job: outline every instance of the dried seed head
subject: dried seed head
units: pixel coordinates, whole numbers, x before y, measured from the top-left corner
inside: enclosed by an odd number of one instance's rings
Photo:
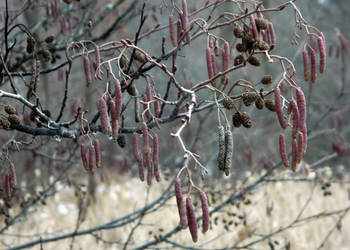
[[[261,80],[261,83],[265,85],[271,84],[272,82],[272,75],[264,75]]]
[[[243,55],[239,55],[235,57],[234,62],[234,66],[237,66],[243,63],[244,61],[244,56]]]
[[[101,148],[99,140],[96,137],[94,140],[94,148],[95,152],[96,166],[98,169],[101,165]]]
[[[252,121],[248,114],[245,112],[240,112],[239,115],[240,113],[241,121],[242,125],[246,128],[251,128],[252,126]]]
[[[5,105],[4,107],[4,111],[8,114],[17,114],[17,112],[16,108],[10,105]]]
[[[248,63],[249,63],[254,66],[260,66],[260,62],[257,57],[256,57],[252,55],[247,58]]]
[[[275,104],[276,114],[277,114],[280,125],[283,129],[286,129],[288,125],[283,113],[282,106],[281,98],[280,93],[280,88],[277,86],[274,90]]]
[[[279,143],[280,155],[283,163],[285,167],[289,167],[289,164],[286,151],[285,138],[284,134],[282,133],[280,133],[279,138]]]
[[[135,60],[139,61],[139,62],[143,63],[147,62],[147,59],[145,55],[139,51],[136,51],[134,55]]]
[[[234,127],[238,128],[239,127],[240,127],[242,123],[240,114],[241,113],[237,112],[233,115],[232,119]]]
[[[88,171],[89,169],[88,162],[86,154],[86,149],[84,144],[81,144],[80,148],[81,158],[83,165],[84,169]]]
[[[275,112],[276,111],[275,102],[272,100],[265,100],[264,103],[266,108],[270,110],[271,111]]]
[[[175,182],[175,193],[177,204],[180,220],[180,224],[183,230],[184,229],[187,227],[187,216],[185,200],[183,198],[181,187],[181,181],[179,177],[176,177]]]
[[[124,135],[118,135],[117,142],[120,147],[123,148],[126,146],[126,139]]]
[[[242,52],[244,52],[248,49],[243,45],[245,44],[239,43],[237,43],[236,46],[237,51]]]
[[[159,161],[159,142],[158,135],[155,133],[153,133],[153,171],[157,182],[160,182],[160,178]]]
[[[127,88],[127,92],[132,96],[134,96],[134,97],[138,95],[138,92],[134,84],[129,84]]]
[[[298,155],[297,142],[295,138],[292,141],[292,166],[291,164],[292,171],[294,171],[295,173],[297,166],[297,159]]]
[[[261,30],[264,30],[268,28],[268,24],[266,20],[263,18],[255,18],[256,27]]]
[[[202,228],[203,233],[207,232],[209,228],[210,222],[209,215],[209,211],[208,200],[206,195],[205,192],[201,191],[200,192],[200,198],[202,210],[202,217],[203,223]]]
[[[224,128],[223,126],[219,126],[218,129],[218,139],[219,149],[217,161],[218,161],[218,169],[222,171],[226,170],[225,169],[225,158],[226,152],[225,135]]]
[[[49,44],[50,43],[51,43],[55,40],[55,36],[54,35],[51,35],[47,36],[44,40],[45,42]]]
[[[97,105],[98,110],[100,114],[101,129],[102,133],[107,134],[111,133],[111,127],[108,114],[108,109],[106,101],[104,96],[102,95],[99,99]]]
[[[310,47],[309,48],[309,53],[311,64],[311,82],[313,83],[315,82],[317,77],[316,62],[316,54],[314,50]]]
[[[264,105],[264,100],[260,97],[259,96],[255,102],[256,108],[260,110],[263,109]]]
[[[223,100],[223,105],[226,109],[231,110],[234,106],[234,100],[228,96],[225,96]]]
[[[241,38],[243,37],[243,33],[244,33],[242,29],[238,26],[235,26],[233,30],[233,33],[236,38]]]
[[[309,66],[308,53],[306,49],[304,49],[303,52],[303,60],[304,76],[304,80],[307,81],[309,80]]]
[[[249,106],[259,98],[259,96],[256,92],[252,91],[248,92],[244,92],[242,95],[242,99],[243,103],[247,106]]]
[[[12,125],[16,125],[20,124],[20,118],[15,114],[11,114],[9,115],[8,115],[7,119],[11,124]]]
[[[325,69],[326,65],[326,51],[325,40],[323,34],[321,33],[317,40],[318,42],[318,47],[320,55],[320,65],[319,69],[320,73],[323,73]]]
[[[193,242],[197,242],[198,240],[198,231],[196,218],[192,201],[190,197],[187,197],[186,200],[186,207],[188,224],[189,228],[192,238]]]
[[[95,170],[96,163],[95,154],[95,150],[93,145],[91,145],[89,146],[88,161],[88,165],[90,173],[94,174]]]

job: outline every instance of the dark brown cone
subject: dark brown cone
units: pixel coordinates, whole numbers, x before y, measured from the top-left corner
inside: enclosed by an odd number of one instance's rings
[[[241,121],[243,126],[246,128],[251,128],[252,124],[252,121],[248,114],[245,112],[240,112]]]
[[[230,110],[234,107],[234,103],[233,99],[228,96],[224,96],[226,97],[223,99],[223,105],[226,109]]]
[[[255,102],[256,108],[260,110],[263,109],[264,105],[264,102],[262,98],[260,97],[259,96]]]
[[[16,114],[17,113],[16,108],[12,107],[14,106],[9,105],[5,105],[4,109],[7,114]]]
[[[7,118],[9,122],[13,125],[17,125],[20,124],[20,120],[18,116],[14,114],[12,114],[7,117]]]
[[[256,25],[258,29],[263,30],[267,29],[268,25],[266,20],[263,18],[256,18],[255,21]]]
[[[272,82],[272,75],[264,75],[262,79],[261,78],[261,83],[265,85],[271,84]]]
[[[275,112],[276,110],[275,104],[273,100],[265,100],[265,107],[271,111]]]
[[[244,92],[242,95],[242,99],[243,103],[247,106],[249,106],[259,98],[258,94],[255,92]]]
[[[236,66],[242,64],[244,60],[244,56],[242,55],[237,55],[239,56],[235,57],[234,62],[234,66]]]
[[[241,52],[245,52],[247,50],[245,46],[241,43],[237,43],[236,46],[237,51]]]
[[[249,56],[247,59],[248,63],[249,63],[254,66],[260,66],[260,61],[254,56]]]
[[[237,128],[241,126],[242,122],[241,121],[241,117],[239,113],[240,112],[236,112],[233,116],[232,118],[233,124],[233,126]]]
[[[243,36],[243,31],[240,27],[236,26],[233,31],[234,36],[237,38],[242,38]]]

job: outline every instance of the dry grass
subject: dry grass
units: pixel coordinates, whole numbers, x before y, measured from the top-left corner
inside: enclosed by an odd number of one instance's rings
[[[211,230],[204,235],[200,233],[197,245],[207,248],[217,248],[226,247],[236,243],[245,244],[260,237],[256,235],[268,234],[291,223],[297,216],[303,207],[307,204],[301,218],[327,211],[339,210],[349,206],[346,188],[339,184],[332,184],[329,189],[333,195],[324,197],[319,184],[315,185],[315,181],[281,182],[272,182],[260,187],[258,191],[253,194],[247,196],[251,204],[231,205],[211,217]],[[13,246],[37,239],[41,236],[45,238],[74,231],[78,214],[78,200],[74,193],[74,189],[61,185],[58,193],[47,201],[47,205],[38,207],[24,221],[13,226],[6,233],[6,238],[1,239],[9,246]],[[147,189],[144,183],[126,177],[120,178],[108,186],[102,183],[98,184],[96,200],[89,205],[85,219],[79,229],[86,229],[125,215],[143,206],[147,195]],[[276,249],[282,249],[289,240],[291,244],[291,249],[317,249],[331,228],[336,225],[339,215],[334,215],[305,222],[271,237],[273,241],[279,241],[275,245]],[[156,236],[173,229],[178,224],[178,217],[175,199],[171,198],[161,209],[144,217],[141,226],[137,228],[128,248],[131,248],[151,240]],[[90,235],[76,237],[73,249],[121,249],[129,234],[132,224],[122,228],[102,231],[97,234],[107,241],[118,242],[113,244],[100,242]],[[344,216],[341,230],[335,229],[326,243],[323,249],[349,249],[350,241],[348,237],[350,230],[350,216]],[[169,239],[188,246],[193,245],[188,230],[184,230]],[[57,242],[44,244],[44,249],[68,249],[72,239],[68,239]],[[167,183],[154,184],[149,193],[149,201],[155,200],[166,187]],[[254,249],[269,249],[268,241],[265,240],[253,246]],[[270,216],[266,211],[268,206],[273,206]],[[245,226],[239,218],[243,215],[246,220]],[[212,201],[213,196],[209,196],[212,209],[215,205]],[[256,178],[251,177],[251,183]],[[221,202],[216,197],[216,203]],[[200,215],[200,209],[196,214]],[[158,246],[164,246],[163,242]]]

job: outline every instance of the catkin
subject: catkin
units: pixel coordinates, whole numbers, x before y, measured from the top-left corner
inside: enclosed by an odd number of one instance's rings
[[[139,177],[142,182],[143,182],[145,178],[144,175],[143,162],[142,157],[139,152],[138,149],[138,140],[137,136],[138,136],[136,132],[134,132],[133,135],[132,146],[133,144],[133,152],[134,156],[138,163],[138,167]]]
[[[84,169],[88,171],[89,167],[88,169],[88,163],[86,154],[86,150],[85,145],[81,144],[80,148],[81,158],[83,165]]]
[[[83,64],[85,76],[86,82],[86,86],[89,87],[92,82],[91,69],[91,63],[89,58],[88,55],[85,54],[82,56],[83,60]]]
[[[98,110],[100,114],[101,129],[102,133],[107,134],[111,133],[111,127],[108,114],[108,109],[106,101],[104,96],[101,96],[99,99],[97,104]]]
[[[170,40],[173,46],[176,46],[177,44],[176,38],[175,35],[174,18],[173,15],[169,15],[169,30]]]
[[[292,137],[295,138],[296,138],[298,132],[299,124],[299,112],[298,107],[294,99],[292,98],[289,103],[289,105],[288,109],[290,109],[292,113],[292,118],[293,122],[292,127]]]
[[[301,131],[305,126],[306,120],[306,102],[305,97],[303,92],[300,88],[296,88],[296,97],[297,105],[299,113],[299,124],[298,126]]]
[[[182,46],[182,36],[183,34],[181,21],[179,19],[176,24],[177,26],[177,37],[178,49],[181,50]]]
[[[224,43],[224,50],[222,54],[223,70],[224,71],[225,71],[229,68],[230,62],[230,46],[228,42],[226,40]]]
[[[181,187],[181,181],[179,177],[176,177],[175,182],[175,193],[177,204],[180,220],[180,224],[183,230],[184,229],[187,227],[187,216],[185,200],[183,198]]]
[[[158,135],[155,133],[153,133],[153,171],[157,182],[160,182],[160,178],[159,161],[159,142]]]
[[[297,163],[297,157],[298,155],[297,142],[295,138],[292,141],[292,166],[291,164],[292,171],[296,172],[294,171],[296,171]]]
[[[276,43],[276,37],[274,27],[272,23],[270,22],[269,21],[268,28],[268,32],[270,44],[271,46],[270,45],[270,50],[271,50],[275,47]]]
[[[192,239],[193,242],[197,242],[198,240],[198,231],[196,218],[192,201],[190,197],[187,197],[186,200],[186,207],[188,224]]]
[[[147,169],[147,181],[148,185],[151,185],[152,179],[152,167],[151,154],[150,149],[148,132],[148,128],[145,122],[142,122],[142,126],[143,142],[143,157],[144,165]]]
[[[112,126],[112,137],[114,140],[118,139],[119,129],[119,121],[115,119],[114,118],[111,122]]]
[[[95,150],[93,145],[90,145],[89,149],[88,158],[88,165],[90,173],[94,174],[95,170],[96,163],[95,154]]]
[[[289,162],[287,157],[285,141],[285,137],[283,133],[280,133],[279,138],[279,147],[281,159],[283,163],[283,164],[285,167],[289,167]]]
[[[206,52],[206,61],[207,65],[208,77],[210,80],[214,75],[214,68],[211,57],[212,57],[212,49],[208,46],[207,45]]]
[[[309,48],[309,53],[311,64],[311,82],[313,83],[315,82],[317,77],[316,62],[316,54],[314,49],[310,47]]]
[[[226,152],[225,137],[224,127],[223,126],[219,126],[218,129],[218,140],[219,146],[218,159],[218,169],[222,171],[226,170],[225,169],[225,156]]]
[[[190,44],[191,38],[189,30],[188,12],[187,4],[187,0],[182,0],[182,23],[183,29],[186,33],[185,34],[185,38],[187,43]]]
[[[204,233],[208,231],[210,223],[209,215],[209,211],[208,200],[206,195],[204,191],[200,191],[200,197],[202,212],[202,222],[203,220],[202,228],[202,232]]]
[[[96,137],[94,140],[94,148],[95,152],[96,166],[97,168],[101,167],[101,149],[99,140]]]
[[[109,104],[111,116],[112,123],[114,121],[112,120],[117,120],[117,112],[116,105],[114,100],[110,100]]]
[[[259,32],[258,32],[254,16],[252,15],[249,16],[249,17],[251,25],[253,36],[256,41],[259,40]]]
[[[320,64],[319,69],[320,73],[323,73],[325,69],[326,65],[326,51],[325,40],[323,34],[321,33],[317,40],[318,42],[318,47],[320,55]]]
[[[275,86],[274,93],[275,107],[278,118],[280,125],[283,129],[286,129],[287,127],[287,122],[284,116],[282,106],[280,92],[280,88],[277,86],[276,88]]]
[[[229,174],[229,171],[231,167],[233,152],[233,139],[231,129],[230,127],[227,127],[225,131],[225,162],[224,171],[226,176],[230,175]]]
[[[120,117],[122,109],[122,91],[120,83],[118,79],[114,79],[115,91],[115,96],[116,114],[116,121]]]
[[[300,163],[303,157],[304,151],[304,140],[303,133],[299,131],[298,134],[298,148],[297,159],[297,163]]]
[[[309,80],[309,76],[310,72],[309,71],[309,67],[308,54],[306,49],[304,49],[303,52],[303,58],[304,74],[304,80],[307,81]]]
[[[13,187],[17,186],[17,179],[15,166],[11,161],[10,164],[10,174],[9,172],[11,186]]]

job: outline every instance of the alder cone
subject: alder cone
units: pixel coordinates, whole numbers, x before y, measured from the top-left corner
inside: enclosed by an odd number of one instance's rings
[[[234,105],[234,103],[233,99],[228,96],[225,96],[223,100],[223,105],[226,109],[230,110],[233,109]]]
[[[264,75],[262,79],[261,78],[261,83],[265,85],[271,84],[272,82],[272,75]]]
[[[245,112],[240,112],[240,114],[239,114],[241,118],[240,117],[242,125],[246,128],[251,128],[252,126],[252,121],[249,115]]]
[[[249,56],[247,59],[248,63],[249,63],[254,66],[260,66],[260,62],[258,58],[254,56]]]
[[[264,103],[266,108],[270,110],[271,111],[275,112],[276,111],[275,102],[272,100],[265,100]]]
[[[9,105],[5,105],[4,108],[4,110],[6,113],[11,115],[12,114],[16,114],[17,113],[16,108],[12,107],[14,106]]]

